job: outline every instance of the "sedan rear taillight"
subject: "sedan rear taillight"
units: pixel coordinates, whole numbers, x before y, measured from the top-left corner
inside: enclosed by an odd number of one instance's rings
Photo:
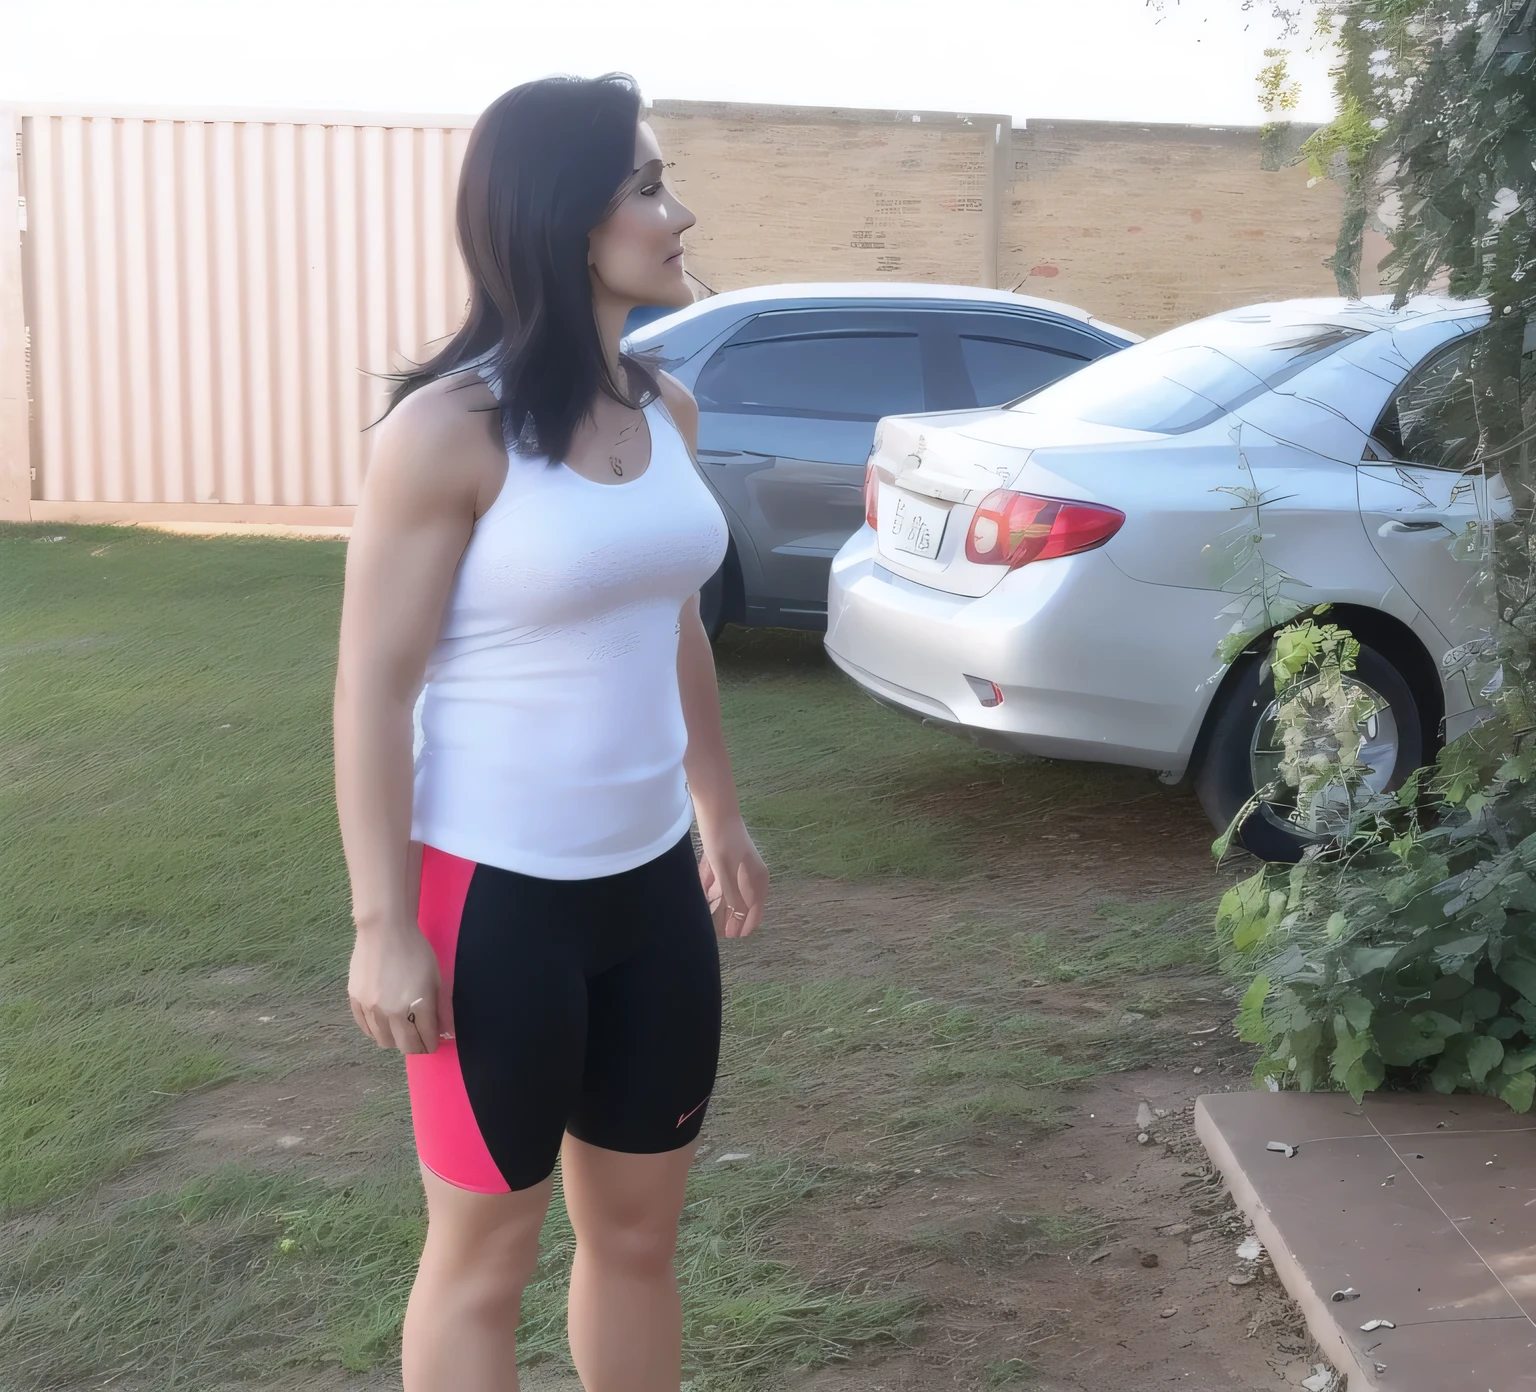
[[[878,530],[878,475],[874,463],[870,461],[867,465],[863,489],[866,522],[873,529]]]
[[[1108,541],[1126,521],[1123,512],[1100,505],[1047,498],[1005,490],[995,490],[980,501],[966,536],[966,557],[974,563],[1004,565],[1012,569],[1036,561],[1088,551]]]

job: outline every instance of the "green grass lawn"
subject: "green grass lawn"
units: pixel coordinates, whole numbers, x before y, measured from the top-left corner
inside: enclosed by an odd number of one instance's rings
[[[215,985],[234,969],[259,968],[268,989],[340,998],[351,937],[347,882],[332,797],[330,710],[345,547],[342,542],[177,537],[139,529],[51,524],[0,526],[0,709],[7,855],[0,873],[0,1210],[25,1224],[0,1257],[0,1335],[17,1388],[136,1369],[175,1389],[318,1357],[361,1369],[390,1356],[421,1236],[420,1192],[409,1156],[395,1156],[352,1185],[231,1167],[102,1211],[92,1194],[153,1146],[166,1105],[187,1090],[251,1072],[208,1021],[240,994]],[[723,706],[745,812],[781,884],[809,874],[865,881],[896,873],[939,881],[969,872],[1019,817],[1135,776],[1002,759],[879,709],[827,664],[816,635],[731,631],[719,648]],[[905,986],[829,981],[752,987],[732,1000],[733,1046],[756,1054],[741,1086],[766,1098],[831,1054],[902,1040],[916,1083],[942,1099],[897,1120],[942,1131],[969,1116],[1051,1114],[1048,1088],[1106,1066],[1101,1040],[1067,1063],[1047,1046],[1039,1020],[936,1005]],[[775,1213],[845,1178],[762,1155],[745,1167],[702,1168],[693,1181],[681,1255],[696,1389],[748,1387],[774,1367],[825,1361],[864,1341],[904,1338],[913,1325],[909,1302],[876,1293],[815,1289],[762,1253]],[[989,923],[963,924],[946,949],[993,973],[1081,981],[1203,961],[1210,936],[1193,914],[1151,943],[1145,909],[1113,906],[1100,934],[1072,947]],[[571,1238],[559,1203],[546,1233],[545,1279],[528,1293],[525,1354],[563,1358],[563,1273]],[[980,783],[988,797],[953,798]]]

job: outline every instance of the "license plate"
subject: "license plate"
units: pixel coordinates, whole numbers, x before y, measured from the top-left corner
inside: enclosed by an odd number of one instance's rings
[[[896,550],[924,558],[935,558],[938,553],[950,511],[950,505],[924,499],[893,489],[889,495],[892,500],[885,516],[881,518],[882,530]]]

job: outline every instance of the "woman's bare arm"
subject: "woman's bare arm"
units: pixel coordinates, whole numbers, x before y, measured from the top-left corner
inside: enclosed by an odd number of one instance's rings
[[[761,923],[769,876],[742,819],[723,729],[712,646],[701,619],[697,593],[686,602],[680,615],[678,674],[682,708],[688,732],[685,769],[696,812],[704,855],[701,873],[707,891],[712,893],[717,926],[726,937],[747,936]],[[659,374],[666,404],[691,452],[697,449],[698,407],[690,391],[667,373]]]
[[[496,414],[474,415],[465,409],[469,389],[449,394],[439,382],[408,396],[377,428],[347,551],[333,714],[336,801],[358,938],[349,990],[357,1023],[382,1046],[412,1051],[436,1048],[439,1023],[451,1027],[438,1009],[435,959],[416,925],[417,868],[410,839],[412,796],[412,711],[459,559],[471,533],[485,465],[477,437]],[[416,1029],[404,1017],[418,997]]]

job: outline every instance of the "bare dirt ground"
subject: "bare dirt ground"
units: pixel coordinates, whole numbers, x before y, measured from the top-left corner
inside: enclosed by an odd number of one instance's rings
[[[702,1167],[729,1150],[794,1159],[840,1176],[775,1227],[769,1254],[824,1287],[917,1297],[919,1326],[910,1347],[870,1346],[845,1363],[783,1374],[775,1386],[844,1392],[921,1392],[1011,1385],[1051,1392],[1121,1392],[1167,1385],[1203,1392],[1295,1386],[1312,1371],[1314,1348],[1270,1270],[1235,1259],[1244,1229],[1192,1137],[1190,1110],[1200,1092],[1248,1086],[1249,1059],[1226,1027],[1232,1008],[1205,967],[1155,972],[1156,1018],[1129,1011],[1125,981],[1050,980],[1031,975],[980,924],[1072,942],[1102,931],[1092,907],[1105,898],[1211,894],[1233,876],[1210,867],[1208,831],[1192,798],[1159,796],[1146,805],[1067,809],[1012,841],[997,870],[955,882],[896,880],[858,886],[814,879],[777,885],[769,923],[750,941],[721,944],[731,994],[763,985],[873,979],[985,1015],[1030,1015],[1061,1022],[1061,1055],[1071,1058],[1077,1028],[1098,1027],[1097,1039],[1142,1044],[1151,1063],[1051,1088],[1055,1117],[984,1116],[956,1129],[897,1128],[884,1120],[924,1097],[912,1074],[919,1059],[896,1035],[828,1055],[785,1091],[754,1089],[737,1050],[703,1136]],[[398,1058],[361,1040],[339,995],[274,1000],[247,970],[216,982],[241,998],[218,1015],[220,1031],[239,1056],[272,1066],[266,1077],[198,1091],[172,1105],[161,1149],[109,1183],[101,1202],[162,1190],[225,1161],[339,1177],[361,1173],[382,1147],[409,1147]],[[377,1392],[400,1385],[389,1369],[359,1376],[319,1370],[272,1380],[271,1387]],[[535,1368],[523,1380],[535,1392],[580,1392],[570,1374]],[[372,1107],[382,1120],[360,1144],[357,1116]],[[24,1241],[26,1220],[6,1236]]]
[[[850,1392],[911,1392],[1008,1384],[1059,1392],[1119,1392],[1165,1385],[1204,1390],[1296,1386],[1313,1371],[1315,1351],[1298,1315],[1266,1266],[1250,1267],[1234,1257],[1246,1225],[1227,1200],[1192,1133],[1192,1107],[1201,1092],[1248,1086],[1249,1058],[1224,1025],[1230,1011],[1202,974],[1174,976],[1175,996],[1159,1024],[1187,1041],[1185,1062],[1110,1075],[1066,1089],[1061,1127],[1042,1136],[1002,1118],[932,1151],[926,1164],[909,1143],[873,1136],[860,1101],[886,1091],[878,1061],[826,1072],[790,1107],[733,1109],[722,1144],[748,1151],[755,1145],[851,1166],[874,1159],[873,1183],[853,1204],[817,1205],[782,1229],[775,1254],[832,1285],[859,1274],[874,1288],[918,1292],[926,1305],[918,1346],[802,1375],[785,1385]],[[958,914],[984,918],[989,908],[1021,929],[1087,920],[1086,906],[1109,894],[1216,886],[1205,827],[1184,816],[1144,829],[1139,846],[1122,811],[1106,809],[1091,845],[1116,845],[1113,857],[1072,849],[1075,833],[1057,821],[1060,850],[1031,855],[1032,867],[978,883],[863,888],[811,882],[787,889],[765,940],[732,963],[733,981],[869,975],[916,984],[926,994],[1009,1012],[1022,1008],[1077,1018],[1120,1009],[1116,990],[1058,982],[1003,987],[963,955],[944,967],[934,952]],[[1054,1241],[1027,1215],[1077,1215]],[[1166,842],[1175,838],[1198,853],[1169,859]],[[913,1165],[893,1161],[904,1148]]]

